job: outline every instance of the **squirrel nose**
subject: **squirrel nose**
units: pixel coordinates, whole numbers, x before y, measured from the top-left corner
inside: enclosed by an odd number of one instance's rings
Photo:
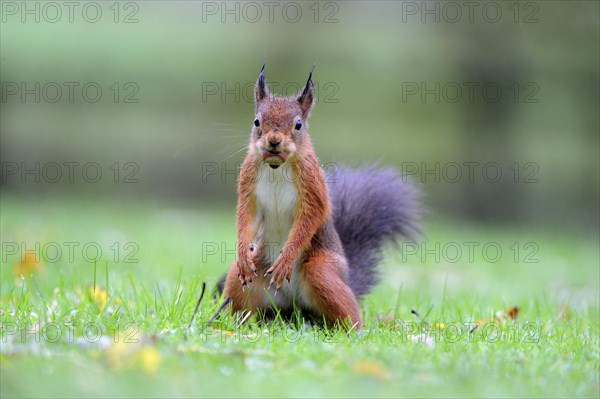
[[[269,139],[269,143],[271,147],[277,147],[281,142],[281,140],[279,139]]]

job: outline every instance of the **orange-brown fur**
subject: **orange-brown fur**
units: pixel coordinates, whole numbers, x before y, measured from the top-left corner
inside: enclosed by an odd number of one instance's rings
[[[332,223],[330,199],[324,175],[307,132],[307,120],[313,104],[313,86],[310,77],[303,92],[298,97],[277,97],[269,94],[264,81],[264,68],[256,84],[255,98],[258,126],[254,126],[247,155],[241,169],[238,187],[237,222],[237,260],[231,266],[225,281],[225,294],[232,299],[232,310],[268,311],[272,306],[272,298],[276,298],[283,311],[290,311],[295,305],[332,325],[338,322],[347,322],[359,328],[361,321],[358,303],[348,284],[348,265],[338,236]],[[266,246],[260,239],[255,247],[253,241],[264,229],[261,225],[264,221],[258,211],[257,191],[261,186],[258,181],[267,177],[259,173],[266,162],[273,169],[287,166],[295,191],[297,201],[293,205],[293,223],[280,253],[274,262],[270,262],[265,254]],[[302,128],[295,129],[299,120]]]

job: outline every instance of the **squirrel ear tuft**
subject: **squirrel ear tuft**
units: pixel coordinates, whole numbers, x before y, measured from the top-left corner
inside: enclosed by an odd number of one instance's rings
[[[313,65],[310,71],[308,79],[304,88],[300,94],[297,99],[300,104],[302,111],[304,115],[308,114],[312,107],[314,102],[314,86],[312,80],[312,74],[314,70],[316,64]]]
[[[265,65],[264,63],[260,73],[255,86],[255,103],[257,104],[265,98],[269,93],[268,88],[265,83]]]

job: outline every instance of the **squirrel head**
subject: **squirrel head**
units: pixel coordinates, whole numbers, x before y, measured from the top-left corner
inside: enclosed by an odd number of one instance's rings
[[[306,84],[298,95],[282,97],[270,93],[265,82],[264,64],[255,86],[254,96],[255,104],[255,116],[252,127],[250,152],[272,168],[275,169],[302,152],[304,146],[310,145],[307,129],[307,121],[314,102],[314,86],[312,80],[313,65]]]

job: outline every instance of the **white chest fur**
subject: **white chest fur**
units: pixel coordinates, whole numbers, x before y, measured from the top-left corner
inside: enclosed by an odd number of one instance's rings
[[[297,190],[290,172],[289,168],[281,167],[277,169],[272,169],[267,165],[263,163],[256,187],[257,221],[258,228],[255,240],[261,249],[265,259],[272,264],[278,256],[289,235],[292,227],[297,196]]]
[[[284,166],[274,170],[265,164],[261,168],[261,172],[255,190],[257,208],[255,224],[258,228],[253,241],[259,249],[261,257],[268,263],[264,266],[269,267],[275,262],[288,238],[294,222],[296,203],[299,196],[290,170]],[[299,253],[294,263],[290,282],[284,282],[282,288],[276,293],[275,285],[269,288],[269,296],[264,294],[265,287],[250,285],[250,289],[262,294],[263,306],[267,307],[271,306],[271,301],[275,301],[276,305],[283,308],[289,308],[295,303],[310,308],[314,307],[306,288],[301,283],[298,276],[299,261],[303,255]]]

